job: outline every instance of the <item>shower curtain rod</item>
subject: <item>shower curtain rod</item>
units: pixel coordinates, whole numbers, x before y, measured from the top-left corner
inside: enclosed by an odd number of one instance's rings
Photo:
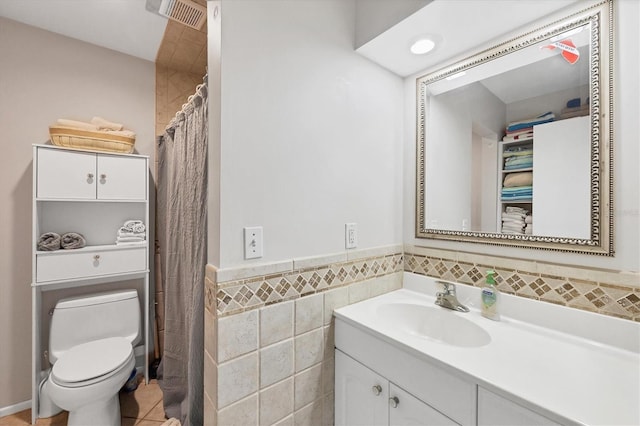
[[[165,128],[165,131],[175,128],[177,126],[178,122],[184,120],[184,116],[188,113],[193,110],[195,100],[205,98],[207,94],[208,72],[203,78],[203,83],[198,85],[194,94],[189,96],[186,103],[182,105],[181,110],[177,112],[170,122]]]

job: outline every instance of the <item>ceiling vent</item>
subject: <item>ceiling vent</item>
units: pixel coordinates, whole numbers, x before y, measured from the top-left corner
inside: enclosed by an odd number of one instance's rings
[[[161,0],[160,2],[151,0],[147,0],[147,9],[173,20],[181,23],[197,30],[201,29],[206,19],[206,7],[200,5],[190,0]]]

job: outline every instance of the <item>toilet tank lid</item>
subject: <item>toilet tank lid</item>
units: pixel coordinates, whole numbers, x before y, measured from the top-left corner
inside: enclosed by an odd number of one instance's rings
[[[56,304],[55,309],[64,309],[95,305],[108,303],[137,298],[137,290],[126,290],[124,291],[114,291],[95,294],[87,296],[63,299],[59,300]]]

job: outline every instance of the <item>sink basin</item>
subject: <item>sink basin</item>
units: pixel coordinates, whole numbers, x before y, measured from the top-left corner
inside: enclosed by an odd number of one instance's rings
[[[436,307],[407,303],[391,303],[382,305],[377,308],[378,316],[394,325],[398,330],[411,335],[459,347],[478,347],[486,345],[491,341],[491,337],[483,328],[453,312],[440,307]]]

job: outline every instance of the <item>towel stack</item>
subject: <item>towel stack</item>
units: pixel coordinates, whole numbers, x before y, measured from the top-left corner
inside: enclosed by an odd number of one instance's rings
[[[124,225],[118,230],[117,234],[116,245],[130,244],[134,244],[146,241],[146,228],[144,222],[137,220],[129,220],[124,223]]]
[[[530,214],[525,217],[525,224],[524,233],[527,235],[532,235],[533,231],[533,219],[531,214]]]
[[[59,126],[95,132],[108,132],[108,134],[128,137],[135,138],[136,134],[132,131],[126,129],[125,130],[123,124],[111,122],[100,117],[93,117],[90,123],[68,119],[58,119],[56,124]]]
[[[515,170],[527,168],[531,168],[533,165],[533,149],[532,145],[527,145],[523,146],[512,146],[508,147],[503,151],[504,165],[504,170]]]
[[[511,206],[507,206],[505,210],[502,214],[502,228],[501,232],[507,234],[525,234],[525,225],[526,227],[525,219],[527,216],[528,211],[520,207]]]
[[[553,112],[548,112],[535,117],[526,119],[519,121],[510,122],[507,126],[506,131],[507,137],[513,137],[517,135],[521,135],[527,133],[533,133],[533,126],[553,121],[555,120],[555,116]]]

